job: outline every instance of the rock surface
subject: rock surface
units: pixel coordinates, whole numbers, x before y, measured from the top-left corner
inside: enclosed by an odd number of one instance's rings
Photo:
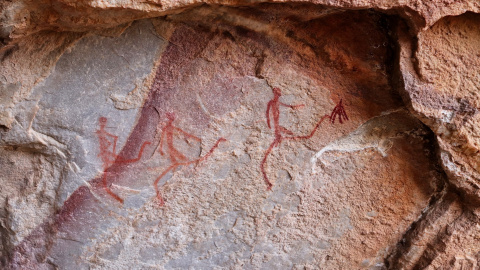
[[[0,264],[7,269],[443,269],[477,269],[480,265],[480,198],[479,61],[480,33],[477,1],[331,1],[254,3],[250,1],[19,1],[0,2],[0,161],[2,172],[0,179]]]

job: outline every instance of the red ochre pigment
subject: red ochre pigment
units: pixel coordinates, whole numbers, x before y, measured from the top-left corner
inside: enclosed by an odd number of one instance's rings
[[[116,154],[118,137],[105,130],[107,119],[102,116],[99,120],[100,127],[96,132],[99,139],[100,152],[99,156],[103,164],[103,172],[101,176],[90,180],[88,186],[82,186],[73,192],[56,214],[39,226],[17,246],[12,251],[11,265],[26,265],[26,261],[35,262],[38,255],[47,256],[55,242],[55,233],[66,233],[75,235],[75,231],[82,231],[85,226],[92,226],[88,231],[94,231],[100,214],[103,218],[108,219],[108,211],[102,208],[98,198],[92,193],[103,190],[117,201],[123,202],[122,198],[110,190],[110,185],[119,181],[123,175],[129,175],[130,166],[124,166],[130,163],[139,162],[143,156],[152,154],[153,148],[145,147],[155,139],[157,124],[161,121],[159,111],[166,111],[172,96],[174,96],[181,71],[202,51],[211,39],[213,33],[196,30],[183,26],[179,26],[172,35],[169,44],[162,55],[151,89],[139,114],[137,122],[120,153]],[[268,156],[274,148],[284,140],[291,140],[308,139],[312,137],[321,123],[327,118],[334,124],[337,115],[340,123],[348,119],[341,101],[334,109],[331,115],[326,115],[322,117],[309,135],[293,137],[294,133],[279,125],[280,105],[295,109],[305,105],[288,105],[279,101],[281,94],[280,89],[274,88],[274,97],[268,104],[266,113],[268,125],[271,129],[270,113],[272,115],[275,134],[275,139],[266,152],[260,166],[268,189],[272,187],[264,168]],[[180,166],[185,166],[203,161],[210,157],[224,138],[218,139],[214,146],[204,156],[194,160],[189,160],[173,146],[173,130],[182,133],[186,136],[199,141],[199,138],[173,126],[173,120],[167,115],[168,122],[163,131],[159,149],[163,154],[163,146],[165,138],[167,147],[166,151],[171,163],[154,182],[155,188],[160,204],[164,203],[157,185],[160,180],[169,172]],[[52,239],[45,245],[36,244],[44,239]],[[173,44],[183,44],[178,46]]]
[[[102,176],[89,180],[89,186],[81,186],[72,193],[55,215],[51,217],[39,226],[19,244],[12,250],[11,265],[27,265],[26,261],[36,262],[37,253],[48,254],[57,233],[72,233],[84,227],[87,220],[94,219],[92,224],[97,223],[99,217],[91,214],[102,210],[97,197],[91,192],[106,191],[104,187],[114,183],[123,175],[128,175],[129,167],[112,155],[116,140],[105,131],[105,137],[114,140],[103,145],[107,150],[100,155],[104,168]],[[124,146],[118,155],[124,160],[134,160],[139,157],[138,152],[145,142],[154,140],[156,132],[155,128],[160,121],[160,117],[155,108],[165,107],[168,102],[168,98],[174,90],[180,73],[205,47],[210,40],[213,33],[195,30],[185,26],[179,26],[171,36],[170,41],[161,57],[152,87],[139,114],[137,123],[128,138]],[[35,247],[38,238],[40,242],[46,239],[52,239],[47,246]],[[143,155],[151,154],[152,149],[146,148]],[[95,230],[92,226],[89,231]],[[105,164],[111,164],[108,168]],[[105,172],[108,177],[104,178]],[[183,44],[179,46],[173,44]]]
[[[150,144],[150,142],[144,142],[141,147],[137,157],[133,159],[126,159],[116,154],[116,145],[119,137],[110,133],[105,130],[107,119],[106,117],[100,117],[99,119],[100,129],[96,131],[99,141],[100,152],[98,155],[101,159],[103,163],[103,172],[102,181],[104,190],[111,196],[115,199],[121,203],[123,203],[123,199],[121,198],[111,190],[108,184],[107,177],[107,171],[110,166],[116,163],[123,164],[134,163],[139,161],[146,146]]]
[[[283,140],[298,140],[309,139],[313,136],[320,125],[326,118],[330,118],[330,121],[333,125],[338,114],[339,123],[343,123],[344,120],[348,120],[348,117],[342,104],[342,99],[335,107],[330,115],[325,115],[319,120],[314,128],[309,135],[303,136],[294,136],[294,133],[279,124],[280,109],[280,105],[294,109],[296,109],[304,106],[304,104],[296,105],[289,105],[281,102],[279,99],[281,96],[281,90],[278,88],[272,88],[274,96],[273,99],[268,102],[266,111],[267,125],[271,130],[270,117],[270,113],[273,117],[274,132],[275,136],[274,140],[266,151],[263,159],[260,165],[261,171],[263,175],[264,180],[267,186],[267,190],[271,190],[273,185],[268,178],[267,174],[265,170],[265,166],[267,159],[268,155],[272,152],[273,148],[277,147]],[[289,135],[289,137],[285,137],[284,134]]]
[[[164,139],[166,136],[167,144],[167,151],[171,164],[167,169],[165,169],[155,181],[154,186],[160,206],[164,206],[164,201],[161,195],[161,191],[158,187],[158,182],[170,171],[180,166],[189,165],[194,163],[198,163],[208,158],[218,146],[220,142],[227,140],[223,138],[218,139],[216,143],[210,150],[206,155],[197,159],[189,161],[185,156],[175,148],[173,144],[174,132],[176,131],[182,134],[187,138],[191,138],[201,143],[201,139],[200,138],[181,129],[172,125],[175,118],[175,114],[170,112],[167,115],[167,124],[163,127],[161,136],[160,140],[159,151],[162,156],[164,155],[163,149],[163,145]]]

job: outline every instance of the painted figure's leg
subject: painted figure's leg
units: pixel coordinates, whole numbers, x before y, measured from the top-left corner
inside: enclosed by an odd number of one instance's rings
[[[224,138],[220,138],[220,140],[219,138],[213,147],[212,147],[208,153],[199,159],[198,158],[198,162],[205,160],[210,156],[211,156],[214,151],[218,146],[220,142],[224,142],[227,140]]]
[[[188,165],[199,162],[205,160],[209,157],[211,156],[214,151],[218,146],[220,142],[225,141],[227,140],[223,138],[219,138],[216,143],[210,150],[206,155],[198,159],[192,161],[175,163],[162,172],[162,174],[155,180],[154,185],[157,197],[161,206],[165,205],[164,204],[164,201],[161,195],[160,188],[159,190],[158,184],[161,179],[170,171],[174,170],[175,168],[179,166]]]
[[[286,134],[292,136],[295,134],[291,131],[282,126],[278,126],[279,131],[284,134]]]
[[[275,146],[276,146],[280,143],[281,139],[277,137],[267,150],[263,159],[260,166],[263,177],[265,182],[267,186],[267,191],[271,190],[271,189],[273,185],[269,180],[267,174],[265,170],[265,166],[268,156],[271,152]]]
[[[111,190],[108,186],[107,179],[107,174],[108,173],[104,172],[102,177],[103,177],[102,181],[104,190],[111,196],[116,200],[123,204],[124,200],[121,198],[116,194],[112,191]]]
[[[173,147],[169,147],[171,162],[173,163],[177,163],[177,159],[183,162],[184,161],[188,160],[187,157],[180,152],[172,146]]]
[[[161,195],[161,194],[160,190],[158,186],[158,182],[170,171],[174,169],[180,165],[178,164],[173,164],[165,170],[164,170],[162,174],[158,177],[157,178],[154,183],[154,186],[156,193],[157,198],[159,201],[160,206],[162,206],[164,205],[164,201]]]
[[[123,159],[120,157],[118,158],[116,162],[121,163],[131,163],[138,162],[141,158],[143,154],[144,148],[148,145],[152,143],[148,142],[148,141],[143,143],[139,152],[137,158],[131,159]]]

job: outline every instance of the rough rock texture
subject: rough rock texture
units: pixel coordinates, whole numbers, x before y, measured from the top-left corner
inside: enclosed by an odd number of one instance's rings
[[[0,2],[0,169],[0,264],[5,269],[414,269],[476,269],[480,267],[480,163],[479,96],[480,22],[478,1],[328,1],[263,3],[246,1],[19,1]]]
[[[480,104],[480,97],[477,66],[480,60],[480,56],[478,52],[480,48],[480,30],[477,26],[480,18],[471,12],[461,16],[442,19],[430,29],[420,34],[415,55],[414,62],[406,60],[412,56],[412,44],[404,37],[400,38],[402,46],[401,61],[401,70],[405,87],[411,107],[420,118],[436,133],[441,150],[441,161],[452,183],[466,193],[472,201],[480,199],[480,115],[478,111]]]
[[[252,6],[267,2],[292,4],[309,2],[327,9],[375,9],[401,15],[409,20],[415,31],[432,26],[435,22],[444,17],[463,14],[468,11],[475,12],[480,11],[480,2],[473,0],[466,0],[462,1],[448,0],[441,1],[433,0],[393,0],[389,1],[381,0],[318,0],[306,1],[292,0],[288,1],[282,0],[259,1],[243,0],[186,0],[182,1],[158,0],[137,1],[133,0],[97,0],[93,1],[79,0],[6,0],[0,6],[2,10],[1,15],[3,27],[0,33],[4,37],[16,37],[44,30],[86,31],[93,29],[102,29],[106,27],[111,27],[137,19],[175,14],[187,9],[205,4],[220,6]]]

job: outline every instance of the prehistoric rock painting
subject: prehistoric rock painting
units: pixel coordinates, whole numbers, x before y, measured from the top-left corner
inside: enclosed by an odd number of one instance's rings
[[[145,147],[151,143],[147,141],[143,143],[140,149],[137,157],[133,159],[125,159],[121,156],[117,155],[116,150],[118,140],[118,136],[114,135],[110,133],[105,130],[107,122],[107,117],[100,117],[99,122],[100,128],[96,131],[99,141],[100,152],[98,155],[101,159],[103,163],[103,172],[102,181],[104,190],[116,200],[123,204],[123,199],[112,191],[109,186],[107,180],[108,168],[115,163],[121,164],[125,164],[138,162],[141,158]]]
[[[333,125],[337,116],[338,116],[339,122],[343,123],[344,120],[348,120],[348,117],[342,104],[342,99],[335,107],[330,115],[323,115],[310,133],[310,134],[302,136],[295,136],[293,132],[287,129],[279,124],[280,116],[280,106],[288,107],[294,109],[304,107],[304,104],[296,105],[289,105],[280,101],[281,91],[278,87],[272,89],[274,95],[273,99],[268,102],[266,112],[267,126],[271,129],[270,115],[273,115],[273,122],[275,138],[266,151],[263,159],[260,165],[264,180],[267,186],[267,190],[271,190],[273,185],[268,178],[265,168],[268,156],[274,148],[280,144],[284,140],[304,140],[309,139],[313,136],[320,125],[326,118],[330,118],[330,121]],[[283,136],[283,134],[290,135],[288,136]]]
[[[175,114],[171,112],[166,113],[168,121],[162,129],[159,147],[158,151],[162,156],[165,154],[163,150],[163,143],[166,136],[167,153],[170,159],[171,165],[161,173],[159,177],[155,180],[154,185],[157,197],[161,206],[164,206],[164,201],[161,195],[161,192],[158,186],[159,181],[169,172],[180,166],[184,166],[200,162],[207,159],[213,152],[218,146],[220,142],[227,141],[223,138],[218,139],[214,146],[204,156],[194,160],[188,160],[186,156],[176,149],[174,145],[174,132],[176,131],[180,133],[186,138],[192,138],[201,144],[201,140],[200,138],[181,129],[173,125],[173,121],[175,120]]]
[[[118,89],[106,79],[114,76],[122,86],[126,83],[114,67],[127,65],[133,69],[143,65],[132,61],[147,54],[140,49],[145,41],[132,46],[125,42],[115,42],[97,55],[121,54],[117,60],[108,62],[97,56],[84,63],[78,61],[91,56],[87,52],[99,49],[98,43],[72,48],[78,57],[62,56],[53,73],[56,80],[46,82],[44,91],[55,93],[49,101],[42,104],[31,127],[55,138],[76,151],[78,157],[67,160],[72,175],[93,168],[93,173],[63,184],[68,196],[58,202],[58,211],[13,249],[11,263],[17,269],[51,268],[70,269],[190,269],[233,268],[264,269],[358,269],[377,267],[402,238],[405,232],[429,204],[439,175],[434,164],[429,163],[432,143],[423,125],[404,110],[401,100],[390,84],[391,46],[383,15],[374,12],[348,11],[333,14],[307,6],[279,8],[280,4],[246,8],[199,7],[165,18],[143,22],[148,26],[133,24],[131,30],[156,42],[166,43],[147,60],[155,64],[155,70],[135,75],[139,79],[138,108],[118,111],[109,98],[108,89]],[[99,81],[105,82],[104,96],[90,98],[104,103],[68,116],[81,120],[66,131],[61,124],[73,122],[63,114],[56,119],[50,112],[57,104],[57,93],[70,102],[70,96],[59,90],[77,85],[71,92],[81,93],[86,80],[93,90]],[[109,65],[88,73],[96,60]],[[117,128],[108,127],[106,119],[97,120],[101,115],[108,115],[108,123],[123,124]],[[329,116],[318,108],[328,108],[337,104]],[[308,160],[320,152],[319,161],[312,164]],[[79,113],[95,118],[82,122]],[[270,172],[276,172],[275,181],[270,181]],[[72,143],[71,137],[79,137],[79,144]],[[72,112],[68,103],[62,113]],[[162,186],[170,173],[173,179]],[[157,147],[149,146],[145,142],[159,143]],[[102,155],[96,156],[99,143]],[[65,70],[74,70],[68,77]],[[79,79],[78,74],[90,74]]]

